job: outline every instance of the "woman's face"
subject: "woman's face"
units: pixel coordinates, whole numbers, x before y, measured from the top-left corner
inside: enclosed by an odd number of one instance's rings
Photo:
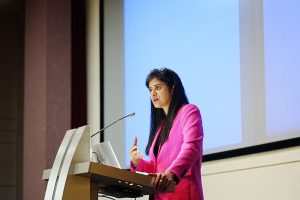
[[[162,108],[166,114],[168,113],[168,109],[171,101],[172,95],[169,87],[163,82],[155,78],[153,78],[149,83],[149,89],[151,98],[153,105],[157,108]]]

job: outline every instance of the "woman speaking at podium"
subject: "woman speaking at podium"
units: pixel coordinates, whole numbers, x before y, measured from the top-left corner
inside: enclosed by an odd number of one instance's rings
[[[201,178],[202,153],[203,135],[202,121],[200,112],[196,105],[189,104],[183,85],[178,75],[173,71],[166,68],[156,69],[151,71],[146,80],[146,85],[149,90],[151,99],[151,111],[150,132],[148,142],[146,149],[146,154],[149,155],[149,160],[144,160],[143,155],[139,153],[137,145],[137,138],[134,139],[134,143],[130,150],[130,156],[131,162],[130,166],[132,171],[140,171],[155,174],[155,179],[154,184],[155,194],[149,198],[164,200],[203,200],[203,194]],[[176,182],[174,193],[166,193],[164,192],[172,181]]]

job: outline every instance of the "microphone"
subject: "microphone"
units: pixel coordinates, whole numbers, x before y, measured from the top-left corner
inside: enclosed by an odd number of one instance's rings
[[[90,136],[93,137],[107,128],[111,126],[121,120],[125,118],[134,116],[136,114],[133,112],[131,113],[130,113],[127,115],[120,118],[107,126],[101,129],[92,135]]]

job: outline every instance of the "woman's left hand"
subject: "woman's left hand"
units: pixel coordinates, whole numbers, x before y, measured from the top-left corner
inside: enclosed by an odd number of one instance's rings
[[[167,191],[166,190],[169,186],[171,182],[175,182],[175,174],[174,174],[171,172],[168,171],[164,173],[159,173],[149,174],[155,177],[153,184],[154,190],[161,192]]]

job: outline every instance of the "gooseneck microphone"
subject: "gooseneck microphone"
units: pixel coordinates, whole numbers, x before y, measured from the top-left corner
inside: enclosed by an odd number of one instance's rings
[[[121,118],[120,118],[112,123],[105,127],[104,127],[92,135],[90,136],[93,137],[99,133],[100,133],[107,128],[111,126],[121,120],[125,118],[134,116],[136,114],[133,112],[131,113],[130,113],[127,115]]]

